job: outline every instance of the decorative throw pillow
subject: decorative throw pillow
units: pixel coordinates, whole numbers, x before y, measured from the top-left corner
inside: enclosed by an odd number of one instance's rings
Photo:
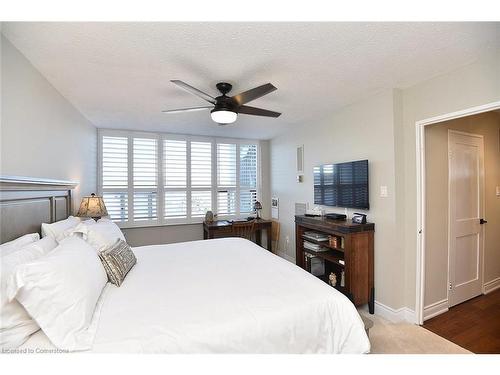
[[[109,281],[117,286],[121,285],[130,269],[136,264],[137,260],[129,245],[123,240],[119,239],[111,246],[100,252],[99,256],[108,276]]]

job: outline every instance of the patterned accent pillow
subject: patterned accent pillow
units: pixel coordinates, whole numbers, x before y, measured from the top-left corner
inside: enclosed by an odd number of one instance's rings
[[[136,264],[137,260],[129,245],[125,241],[118,239],[115,243],[99,253],[99,256],[108,276],[109,281],[117,286],[121,285],[130,269]]]

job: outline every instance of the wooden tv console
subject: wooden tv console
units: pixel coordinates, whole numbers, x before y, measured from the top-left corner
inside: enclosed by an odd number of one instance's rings
[[[353,303],[357,306],[368,304],[370,313],[374,314],[374,300],[375,296],[374,281],[374,223],[357,224],[347,221],[330,220],[322,217],[295,216],[296,232],[296,264],[310,272],[310,262],[311,256],[323,259],[325,267],[325,274],[317,277],[328,283],[330,273],[335,273],[337,280],[336,288],[350,298]],[[322,242],[304,238],[304,232],[309,231],[321,233],[337,237],[337,247],[332,246],[328,241]],[[314,251],[304,248],[303,244],[304,240],[318,244],[329,249],[327,251]],[[345,287],[340,287],[341,275],[344,270]]]

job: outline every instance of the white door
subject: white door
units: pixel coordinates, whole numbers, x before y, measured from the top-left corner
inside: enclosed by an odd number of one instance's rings
[[[484,209],[483,204],[484,166],[483,136],[449,130],[448,135],[449,165],[449,303],[450,307],[482,294],[482,280],[483,238],[482,221]]]

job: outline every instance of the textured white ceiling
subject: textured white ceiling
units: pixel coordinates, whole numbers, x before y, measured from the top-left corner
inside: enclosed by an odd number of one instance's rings
[[[500,23],[3,23],[2,32],[65,97],[98,127],[268,139],[298,124],[307,125],[326,117],[329,113],[374,91],[386,88],[403,88],[469,63],[500,48]],[[277,119],[240,115],[236,123],[222,128],[210,121],[209,111],[162,115],[161,110],[204,105],[204,101],[170,84],[170,79],[180,79],[213,95],[217,94],[215,84],[220,81],[233,83],[233,94],[271,81],[279,90],[248,104],[284,113]]]

